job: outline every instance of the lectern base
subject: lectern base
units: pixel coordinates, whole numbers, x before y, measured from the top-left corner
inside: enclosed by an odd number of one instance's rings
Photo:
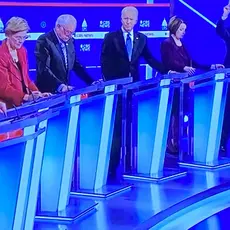
[[[112,196],[117,195],[117,194],[125,192],[131,189],[132,187],[132,185],[105,185],[100,189],[94,190],[80,189],[70,193],[72,197],[78,197],[80,196],[94,198],[108,198]]]
[[[222,158],[221,159],[215,162],[209,162],[205,163],[201,162],[180,162],[178,163],[181,167],[186,168],[193,168],[202,169],[211,170],[215,170],[227,167],[230,167],[230,159]]]
[[[71,199],[70,205],[67,206],[65,210],[57,212],[50,212],[38,211],[36,216],[35,218],[35,222],[58,222],[71,223],[96,210],[95,208],[98,203],[92,202],[94,201],[85,200],[81,200]]]
[[[135,173],[122,175],[125,180],[134,180],[138,181],[153,182],[157,183],[160,182],[167,181],[181,177],[185,176],[188,173],[185,171],[180,170],[182,169],[173,169],[167,168],[169,169],[164,169],[164,171],[158,174],[153,175],[147,174],[145,174]]]

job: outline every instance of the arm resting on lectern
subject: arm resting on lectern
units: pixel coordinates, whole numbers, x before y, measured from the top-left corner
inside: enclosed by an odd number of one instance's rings
[[[37,41],[36,44],[35,52],[36,62],[37,80],[38,85],[40,81],[41,82],[52,82],[55,86],[55,90],[57,90],[60,85],[63,84],[55,75],[50,68],[50,57],[48,45],[46,40],[47,39],[42,36],[40,36]]]
[[[16,106],[18,106],[22,104],[25,93],[14,88],[10,81],[6,60],[2,60],[4,59],[2,57],[0,60],[0,83],[1,81],[0,88],[0,98]]]
[[[146,40],[145,47],[144,47],[142,55],[146,61],[152,68],[156,70],[162,74],[167,74],[169,70],[166,69],[164,65],[155,58],[153,56],[148,46],[147,41],[147,37],[145,37]]]
[[[86,70],[81,64],[76,55],[75,53],[75,57],[73,69],[74,71],[77,75],[77,76],[81,78],[81,80],[83,80],[87,85],[91,85],[94,81],[92,77],[90,76]],[[74,40],[73,41],[74,43]],[[75,45],[74,46],[75,48]]]

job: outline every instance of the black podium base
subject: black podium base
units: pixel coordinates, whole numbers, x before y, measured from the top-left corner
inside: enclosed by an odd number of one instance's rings
[[[163,170],[164,171],[158,174],[152,175],[148,174],[132,173],[128,174],[124,174],[123,177],[126,180],[132,180],[149,182],[153,182],[158,183],[160,182],[172,180],[181,177],[186,176],[187,172],[180,169],[176,169],[172,168],[173,169],[167,168]]]
[[[66,208],[65,210],[57,212],[51,212],[37,211],[36,217],[35,218],[35,222],[52,222],[56,223],[58,222],[71,223],[83,217],[85,217],[85,215],[89,214],[94,211],[96,211],[95,207],[96,207],[98,203],[94,202],[95,201],[76,199],[72,199],[71,198],[70,203]]]
[[[70,193],[71,197],[82,197],[99,198],[109,198],[109,197],[117,195],[117,194],[125,192],[131,189],[132,187],[132,185],[122,184],[111,184],[107,185],[106,185],[101,188],[96,190],[78,189],[75,191]]]
[[[209,170],[215,170],[227,167],[230,167],[230,159],[224,158],[220,158],[222,159],[217,160],[219,161],[207,163],[206,164],[202,162],[197,162],[193,161],[189,162],[190,161],[186,162],[179,162],[180,167],[187,168],[193,168]]]

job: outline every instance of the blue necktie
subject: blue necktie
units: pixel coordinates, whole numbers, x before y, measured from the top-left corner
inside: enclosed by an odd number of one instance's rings
[[[126,42],[126,46],[129,59],[129,61],[131,61],[132,51],[132,41],[130,35],[130,33],[127,34]]]

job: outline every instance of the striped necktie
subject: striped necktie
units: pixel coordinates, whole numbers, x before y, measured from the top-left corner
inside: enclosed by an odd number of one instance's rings
[[[65,65],[66,69],[68,69],[68,60],[67,51],[67,47],[66,43],[61,43],[61,46],[64,57]]]

